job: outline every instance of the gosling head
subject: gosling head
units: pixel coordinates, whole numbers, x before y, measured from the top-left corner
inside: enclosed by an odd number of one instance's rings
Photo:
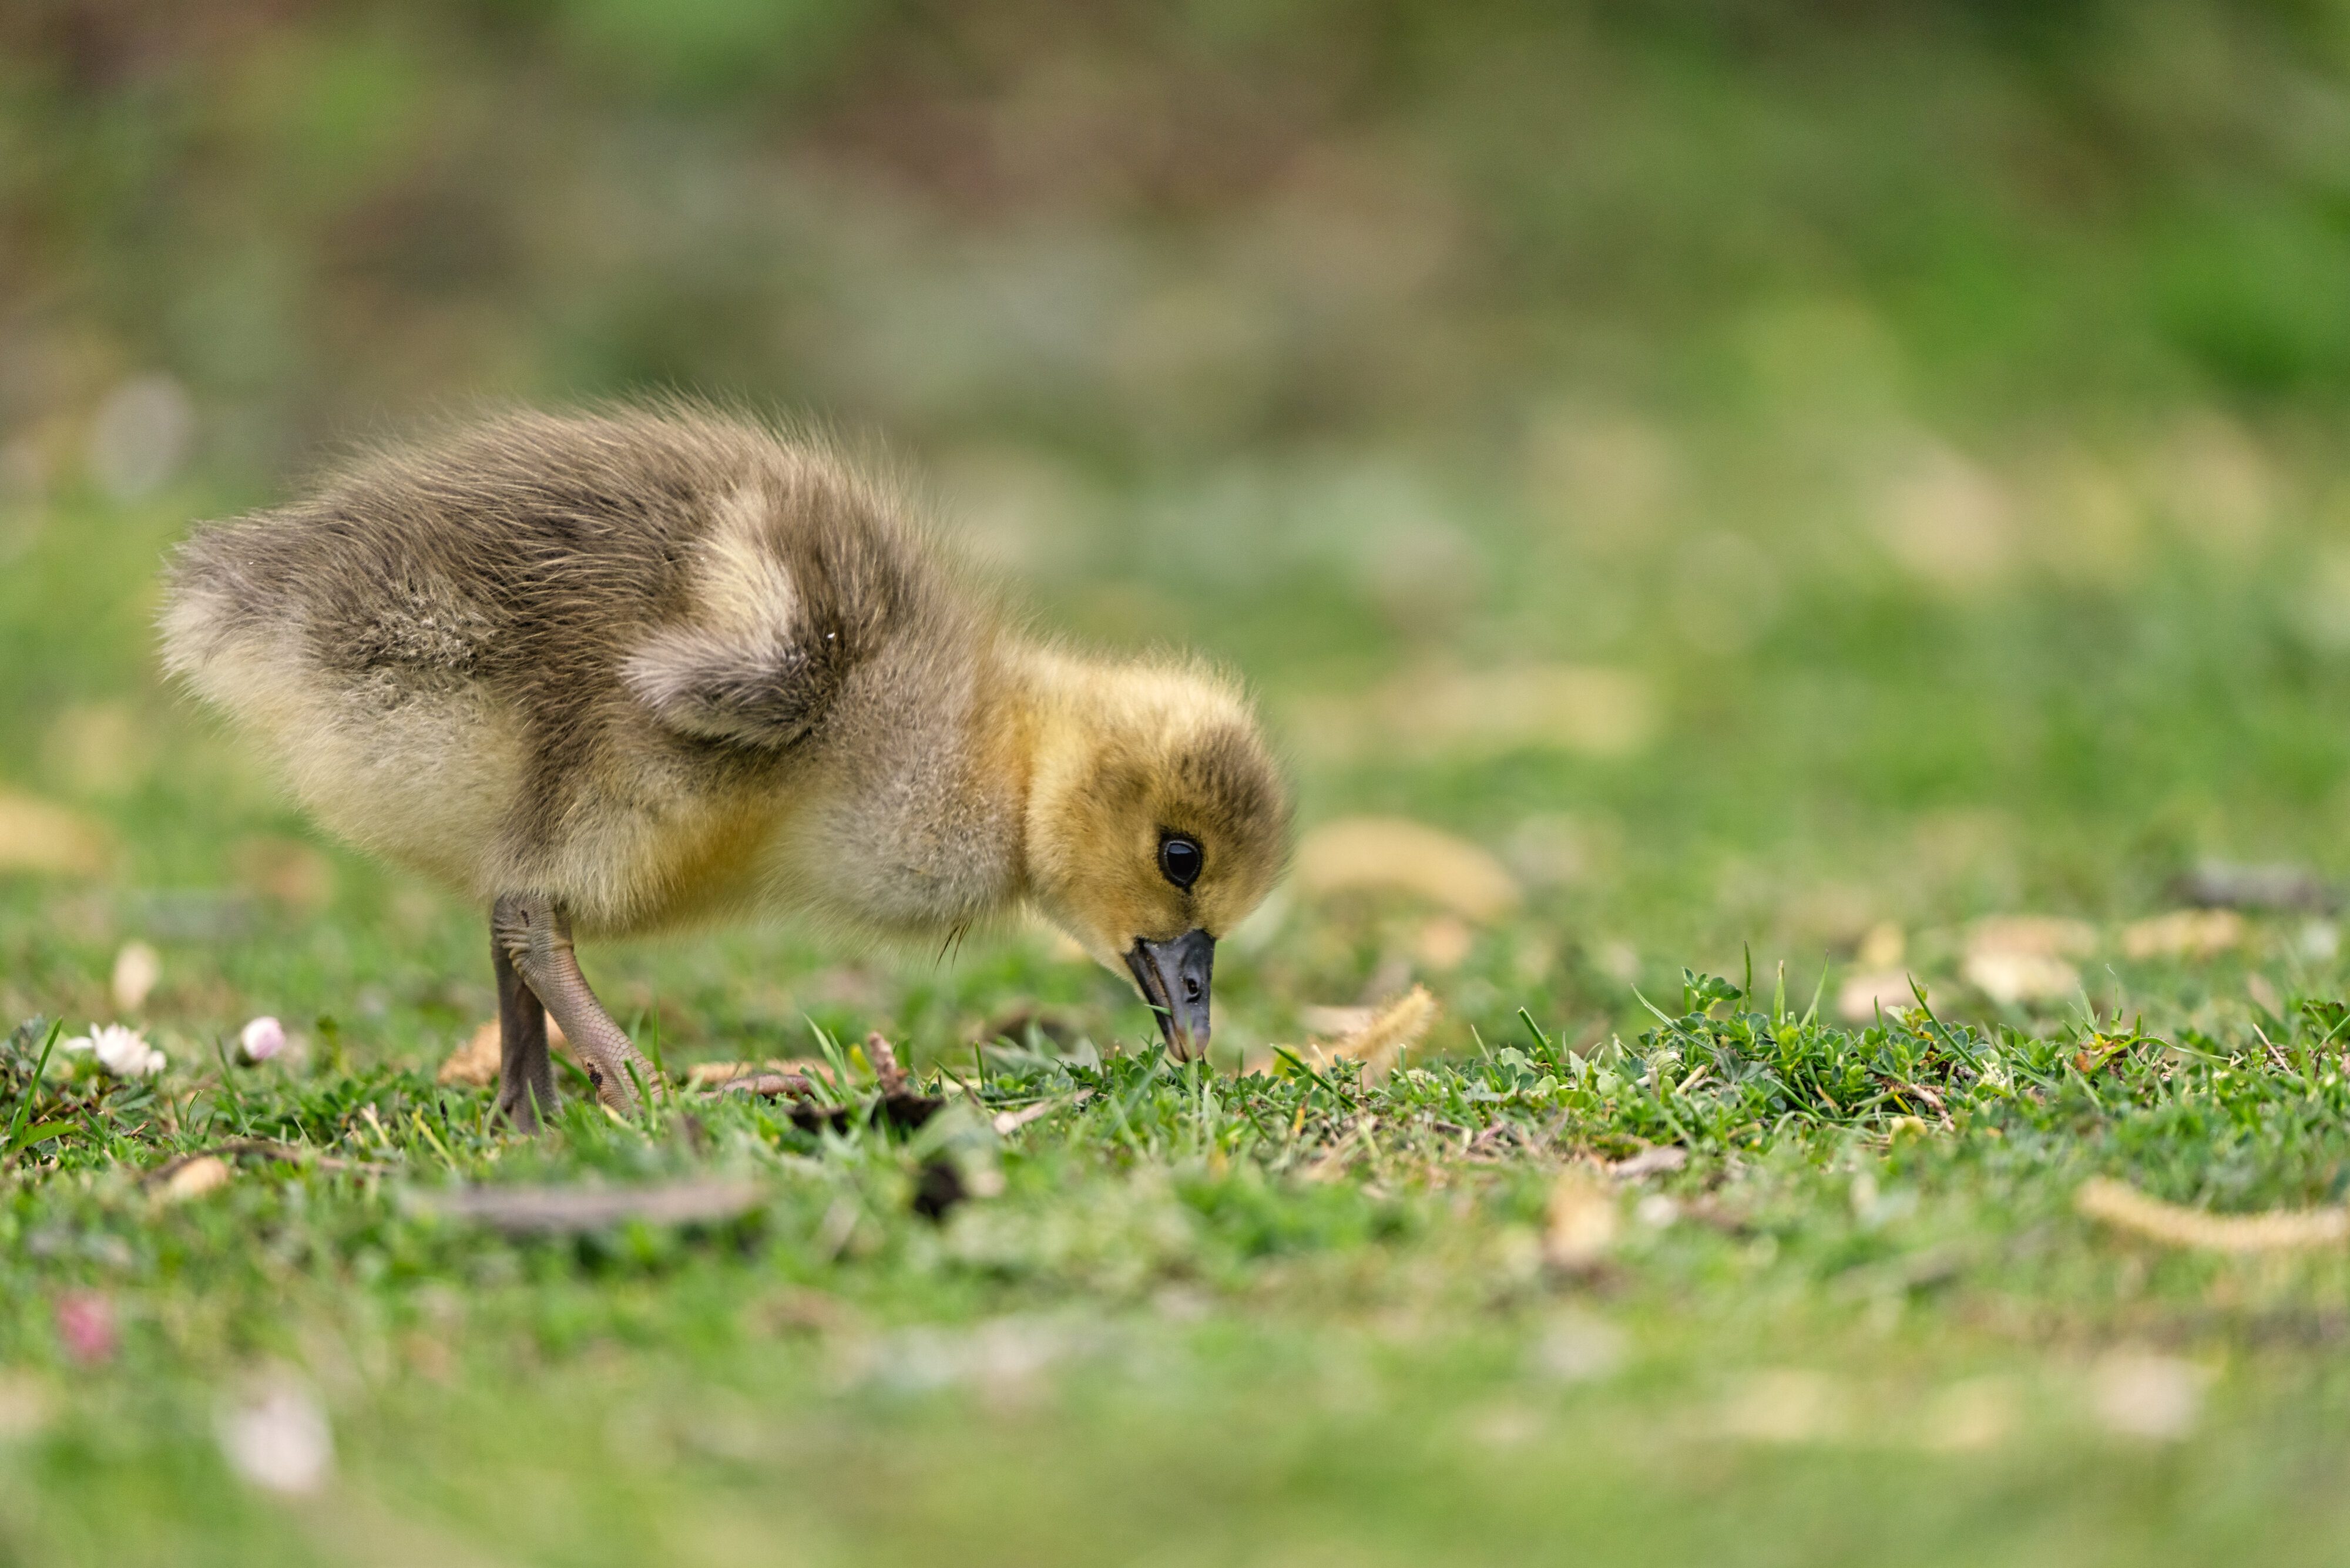
[[[1282,871],[1288,845],[1289,794],[1252,711],[1236,689],[1202,669],[1184,667],[1064,668],[1058,672],[1037,733],[1027,820],[1027,859],[1031,886],[1040,910],[1107,968],[1130,975],[1179,1059],[1204,1056],[1211,1038],[1211,987],[1215,942],[1255,909]]]

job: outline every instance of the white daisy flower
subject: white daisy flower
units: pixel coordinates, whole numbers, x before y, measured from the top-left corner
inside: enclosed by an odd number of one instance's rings
[[[103,1068],[114,1076],[129,1079],[151,1077],[163,1071],[167,1059],[161,1051],[149,1044],[138,1030],[119,1024],[93,1025],[90,1034],[62,1042],[66,1051],[91,1051]]]

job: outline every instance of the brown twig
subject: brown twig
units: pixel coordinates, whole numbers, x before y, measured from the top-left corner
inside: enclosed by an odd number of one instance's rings
[[[541,1185],[473,1187],[447,1192],[412,1194],[408,1200],[417,1208],[458,1220],[474,1221],[511,1235],[565,1235],[600,1230],[631,1220],[661,1225],[711,1224],[733,1220],[756,1209],[764,1196],[757,1182],[737,1179],[699,1179],[623,1187],[548,1186]]]
[[[910,1085],[909,1075],[897,1060],[893,1047],[881,1033],[877,1031],[869,1033],[865,1044],[865,1053],[877,1075],[884,1097],[894,1097],[907,1094]]]

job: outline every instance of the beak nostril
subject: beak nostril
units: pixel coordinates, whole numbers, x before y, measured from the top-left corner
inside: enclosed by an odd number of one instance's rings
[[[1126,959],[1144,999],[1159,1015],[1159,1027],[1170,1048],[1186,1057],[1204,1051],[1210,1033],[1209,1005],[1214,940],[1204,929],[1195,929],[1161,942],[1138,937]]]

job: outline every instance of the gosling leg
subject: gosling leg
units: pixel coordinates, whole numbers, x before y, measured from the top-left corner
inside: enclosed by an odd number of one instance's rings
[[[635,1110],[637,1096],[631,1078],[650,1085],[655,1072],[597,999],[577,964],[567,916],[549,899],[532,895],[509,895],[497,900],[493,916],[494,932],[523,981],[542,1003],[571,1044],[603,1104],[624,1114]]]
[[[517,971],[494,918],[492,945],[498,999],[501,1044],[501,1081],[496,1108],[518,1132],[534,1133],[556,1104],[545,1008]]]

